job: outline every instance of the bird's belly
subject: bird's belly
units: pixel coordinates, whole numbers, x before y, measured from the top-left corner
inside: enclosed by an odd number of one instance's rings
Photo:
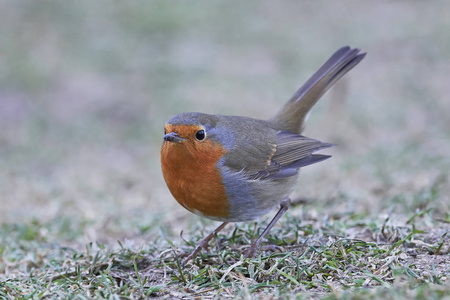
[[[228,219],[234,222],[249,221],[260,217],[266,214],[275,208],[284,200],[288,198],[295,186],[297,180],[297,176],[277,180],[265,179],[248,179],[243,172],[234,172],[226,167],[222,167],[221,172],[228,196],[229,210],[229,214]]]
[[[229,215],[229,205],[224,186],[216,183],[212,180],[205,179],[201,181],[195,180],[191,177],[187,176],[174,182],[168,181],[167,183],[170,191],[179,204],[191,212],[204,217],[216,220],[226,220]]]

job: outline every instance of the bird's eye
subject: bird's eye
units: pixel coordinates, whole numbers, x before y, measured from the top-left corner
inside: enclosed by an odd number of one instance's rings
[[[196,139],[202,141],[200,140],[204,140],[206,136],[206,132],[204,130],[201,130],[197,131],[195,135]]]

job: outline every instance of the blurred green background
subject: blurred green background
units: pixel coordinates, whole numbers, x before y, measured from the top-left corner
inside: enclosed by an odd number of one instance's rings
[[[164,123],[175,114],[187,111],[242,115],[265,119],[274,114],[335,50],[344,45],[360,48],[369,54],[348,76],[318,103],[308,121],[305,135],[339,145],[326,152],[333,155],[333,159],[304,169],[295,196],[312,199],[326,209],[359,211],[373,214],[413,207],[416,193],[432,193],[433,187],[439,186],[440,193],[432,199],[434,206],[444,212],[450,209],[448,174],[450,143],[450,2],[444,1],[194,1],[0,1],[0,172],[1,222],[19,222],[32,219],[47,220],[62,216],[95,224],[85,230],[86,241],[129,236],[139,226],[150,230],[161,225],[176,230],[187,227],[190,220],[198,220],[177,204],[166,187],[160,169],[159,155]]]

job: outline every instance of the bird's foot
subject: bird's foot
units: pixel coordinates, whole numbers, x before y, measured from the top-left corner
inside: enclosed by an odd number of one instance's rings
[[[183,259],[181,263],[181,267],[184,268],[184,267],[189,260],[193,259],[202,248],[206,248],[207,247],[210,240],[221,230],[228,224],[228,222],[224,222],[218,227],[210,234],[200,241],[193,251],[185,258]]]
[[[259,243],[254,242],[250,247],[245,253],[244,256],[244,258],[253,258],[259,251],[263,251],[280,252],[280,253],[285,251],[286,250],[282,247],[276,245],[270,244],[272,245],[264,245],[260,247],[259,248]]]

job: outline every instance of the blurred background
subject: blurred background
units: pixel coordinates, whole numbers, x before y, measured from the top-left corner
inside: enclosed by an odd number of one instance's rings
[[[450,1],[309,1],[112,1],[6,1],[0,1],[0,222],[48,221],[61,217],[86,222],[86,240],[107,239],[167,228],[176,232],[199,220],[176,203],[167,189],[161,174],[159,156],[164,124],[172,115],[187,111],[241,115],[265,119],[274,114],[335,50],[344,45],[360,48],[369,55],[317,104],[308,121],[304,135],[339,145],[325,152],[333,154],[333,159],[304,169],[295,196],[313,200],[326,213],[348,211],[375,214],[413,209],[425,199],[444,212],[450,209],[448,174],[450,143]]]

